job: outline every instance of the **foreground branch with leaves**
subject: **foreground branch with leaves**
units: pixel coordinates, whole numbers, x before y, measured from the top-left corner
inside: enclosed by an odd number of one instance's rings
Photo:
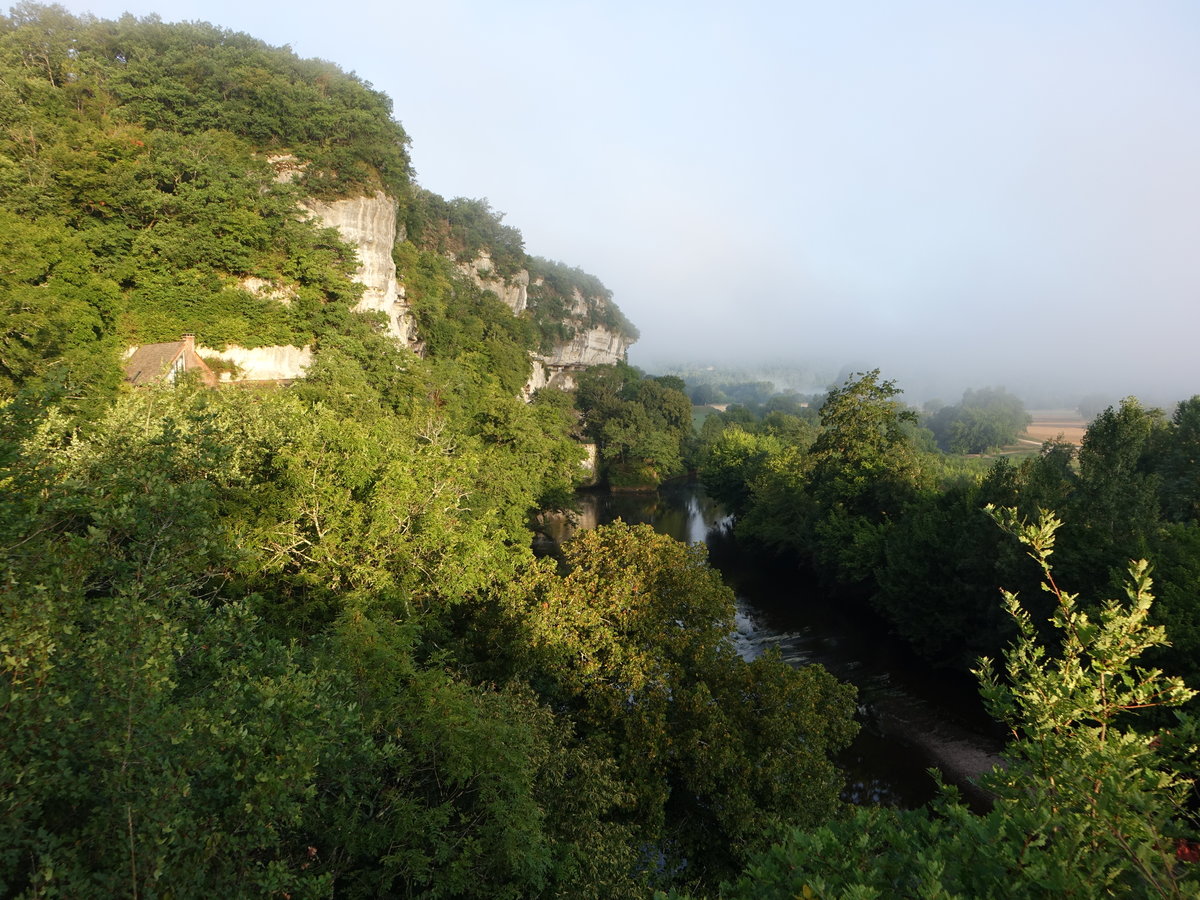
[[[1129,567],[1128,601],[1106,600],[1093,618],[1080,607],[1077,596],[1058,587],[1049,561],[1060,520],[1044,511],[1035,523],[1020,519],[1015,510],[989,508],[994,520],[1026,546],[1044,574],[1043,586],[1057,604],[1048,626],[1060,638],[1052,649],[1040,642],[1036,625],[1015,594],[1004,592],[1004,603],[1017,625],[1018,637],[1006,655],[1003,678],[986,658],[977,672],[988,710],[1011,728],[1013,739],[1005,754],[1005,764],[984,777],[984,785],[996,795],[994,809],[985,815],[972,814],[949,787],[929,810],[858,809],[850,818],[809,832],[794,830],[751,863],[742,879],[721,893],[734,898],[872,898],[1157,897],[1200,897],[1200,872],[1191,858],[1197,828],[1184,806],[1190,784],[1172,762],[1195,754],[1195,723],[1184,719],[1169,731],[1139,729],[1138,712],[1154,707],[1178,707],[1196,695],[1179,680],[1136,663],[1145,650],[1166,643],[1164,630],[1146,623],[1152,599],[1147,563],[1138,560]]]

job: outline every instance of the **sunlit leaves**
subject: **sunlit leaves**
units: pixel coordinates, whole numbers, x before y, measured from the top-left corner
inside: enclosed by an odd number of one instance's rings
[[[634,801],[634,820],[643,839],[654,842],[671,860],[688,860],[695,874],[725,872],[777,822],[817,822],[834,812],[841,778],[828,757],[852,737],[852,688],[839,684],[818,666],[797,671],[770,657],[747,665],[730,645],[732,595],[706,563],[703,547],[681,544],[644,526],[630,528],[620,523],[581,534],[565,551],[570,572],[563,578],[548,578],[516,613],[530,651],[517,668],[555,707],[569,711],[585,744],[613,757]]]

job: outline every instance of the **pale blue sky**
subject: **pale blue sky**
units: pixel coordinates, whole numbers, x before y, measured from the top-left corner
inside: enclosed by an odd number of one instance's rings
[[[202,19],[338,63],[393,97],[396,116],[410,133],[418,181],[442,195],[484,196],[524,233],[529,251],[580,266],[602,278],[644,335],[630,359],[646,367],[687,360],[793,361],[827,371],[878,366],[917,396],[1000,382],[1020,389],[1040,376],[1071,389],[1177,398],[1200,392],[1200,9],[1196,2],[852,2],[481,2],[232,3],[225,0],[67,0],[66,8],[105,17],[156,12],[168,21]]]

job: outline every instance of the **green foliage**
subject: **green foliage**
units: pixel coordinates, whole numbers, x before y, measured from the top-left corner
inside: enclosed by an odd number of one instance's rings
[[[227,454],[204,428],[191,441],[170,426],[138,436],[123,428],[101,430],[92,442],[67,445],[53,438],[54,418],[23,443],[13,466],[18,473],[37,466],[42,492],[9,527],[4,555],[3,731],[21,739],[6,742],[0,768],[5,837],[0,855],[6,894],[93,896],[162,891],[252,893],[275,890],[320,891],[323,879],[299,871],[298,812],[313,786],[324,733],[336,733],[344,724],[323,677],[303,672],[294,650],[256,634],[245,604],[213,604],[222,572],[237,556],[215,524],[217,484],[232,475]]]
[[[1158,534],[1154,548],[1155,570],[1158,590],[1152,616],[1155,623],[1164,627],[1171,640],[1169,644],[1157,648],[1150,654],[1156,663],[1174,674],[1182,676],[1188,684],[1200,684],[1200,618],[1197,614],[1197,600],[1200,596],[1200,524],[1193,522],[1169,525]]]
[[[518,229],[502,224],[504,214],[493,210],[486,199],[460,198],[452,199],[447,205],[447,217],[453,239],[463,248],[459,253],[459,258],[473,259],[485,250],[489,253],[499,274],[509,276],[514,275],[525,258],[523,238]]]
[[[74,37],[70,61],[87,60],[88,89],[108,96],[91,99],[93,104],[109,106],[116,119],[191,135],[215,129],[245,136],[259,146],[285,148],[300,159],[306,191],[317,194],[330,189],[343,196],[347,187],[369,188],[381,183],[392,194],[402,193],[409,181],[408,138],[392,117],[390,101],[361,81],[320,60],[300,60],[287,48],[272,48],[255,39],[203,23],[165,24],[154,16],[139,21],[128,15],[116,22],[86,21]]]
[[[869,581],[882,559],[884,538],[891,524],[916,497],[927,476],[905,425],[916,418],[896,397],[901,393],[892,381],[880,381],[877,370],[860,375],[830,392],[821,410],[821,430],[809,448],[805,429],[796,430],[797,440],[776,458],[768,460],[753,488],[753,503],[739,526],[743,534],[776,549],[794,552],[816,560],[847,583]]]
[[[657,868],[668,873],[683,865],[691,877],[727,874],[749,850],[762,845],[765,829],[779,822],[816,823],[836,810],[841,777],[828,757],[853,737],[853,688],[838,683],[818,666],[796,671],[774,656],[745,664],[726,639],[733,626],[733,596],[706,562],[703,546],[681,544],[646,527],[617,524],[582,533],[564,549],[568,571],[564,578],[546,578],[532,594],[520,598],[508,614],[520,637],[503,641],[521,653],[517,669],[554,708],[569,711],[581,743],[615,762],[629,800],[621,819],[631,830],[631,837],[665,858]]]
[[[553,353],[556,347],[570,342],[579,331],[602,327],[635,340],[638,331],[613,302],[611,293],[597,277],[565,264],[526,255],[520,231],[503,223],[503,214],[493,211],[485,199],[456,198],[448,201],[428,191],[418,189],[402,213],[410,250],[399,250],[401,270],[415,264],[414,253],[470,264],[485,254],[490,260],[494,276],[510,280],[524,269],[529,276],[528,303],[523,320],[533,327],[536,349],[545,354]],[[417,276],[421,278],[421,267],[417,265]]]
[[[600,280],[576,267],[538,257],[533,257],[527,260],[530,278],[528,311],[541,336],[541,352],[550,352],[555,345],[569,342],[578,331],[601,327],[635,341],[639,332],[612,301],[612,292],[605,287]]]
[[[1148,565],[1143,559],[1129,565],[1128,605],[1106,599],[1094,617],[1079,607],[1076,596],[1058,588],[1049,563],[1059,521],[1045,514],[1035,523],[1024,522],[1010,509],[995,512],[998,521],[1025,545],[1044,573],[1044,585],[1057,604],[1050,623],[1061,636],[1058,655],[1052,660],[1036,641],[1033,625],[1014,594],[1005,592],[1005,605],[1019,628],[1019,639],[1006,656],[1006,680],[1001,682],[986,659],[981,668],[982,694],[990,712],[1021,735],[1008,753],[1009,767],[994,772],[987,783],[1000,799],[1000,811],[1023,812],[1034,806],[1040,818],[1053,811],[1047,822],[1029,821],[1025,828],[1050,840],[1059,859],[1089,870],[1094,883],[1121,895],[1182,896],[1190,892],[1179,883],[1185,875],[1176,861],[1170,833],[1182,809],[1188,783],[1157,758],[1157,735],[1141,733],[1131,726],[1129,714],[1155,707],[1180,706],[1196,694],[1179,679],[1134,663],[1147,649],[1166,643],[1165,631],[1146,622],[1153,601]]]
[[[1065,507],[1070,517],[1062,535],[1063,567],[1073,581],[1096,593],[1119,582],[1119,570],[1110,572],[1111,560],[1146,556],[1159,519],[1157,459],[1156,454],[1167,425],[1160,410],[1143,408],[1136,398],[1127,398],[1115,409],[1110,407],[1091,423],[1078,453],[1079,478]]]
[[[1195,432],[1192,400],[1179,405],[1170,421],[1131,398],[1097,416],[1081,447],[1047,441],[1040,453],[1020,460],[968,465],[922,444],[923,434],[897,399],[898,389],[873,371],[832,392],[821,412],[822,429],[815,433],[796,405],[765,412],[781,395],[755,410],[737,405],[705,419],[699,438],[698,467],[710,490],[737,515],[737,534],[748,545],[795,556],[835,593],[870,602],[919,655],[935,665],[965,668],[977,654],[996,655],[1011,634],[1011,623],[991,602],[996,583],[1030,587],[1037,571],[996,537],[981,509],[988,503],[1016,506],[1029,516],[1041,508],[1063,509],[1069,517],[1059,539],[1059,569],[1094,595],[1120,584],[1120,571],[1110,560],[1148,555],[1170,564],[1160,568],[1161,614],[1179,634],[1179,647],[1156,649],[1156,657],[1167,670],[1186,675],[1195,672],[1191,621],[1197,616],[1190,530],[1195,521]],[[964,406],[992,401],[1020,412],[1015,400],[999,391],[966,392]],[[1040,628],[1048,621],[1052,606],[1035,602],[1030,612]]]
[[[616,487],[654,487],[663,480],[682,471],[686,444],[692,436],[692,408],[687,396],[676,388],[652,378],[645,378],[640,371],[623,363],[612,366],[593,366],[579,375],[575,401],[582,413],[585,431],[598,446],[604,475],[609,484]]]
[[[531,557],[526,517],[540,505],[564,503],[581,474],[575,412],[561,394],[521,403],[531,352],[552,327],[543,305],[522,319],[460,275],[449,257],[487,249],[502,276],[528,265],[519,235],[482,201],[444,202],[409,190],[405,139],[383,98],[338,70],[209,26],[77,19],[55,8],[20,6],[0,27],[0,198],[0,286],[9,305],[0,344],[0,731],[15,738],[0,743],[0,894],[18,896],[628,897],[677,879],[710,883],[733,872],[778,824],[818,823],[838,808],[839,776],[829,757],[852,736],[853,693],[818,668],[796,672],[774,657],[745,664],[730,648],[731,596],[697,550],[639,529],[613,528],[579,541],[562,574]],[[304,219],[298,201],[381,189],[399,196],[413,239],[395,249],[427,357],[393,346],[372,317],[355,314],[354,254],[333,232]],[[683,382],[615,366],[580,386],[617,481],[648,483],[680,470],[693,427]],[[117,393],[120,353],[128,343],[172,339],[184,330],[209,346],[313,343],[317,353],[307,378],[287,388],[214,392],[189,387]],[[570,298],[568,325],[635,333],[596,278],[558,264],[539,263],[540,298]],[[793,434],[791,411],[779,407],[771,434]],[[286,305],[245,288],[252,278],[290,299]]]
[[[1178,404],[1162,438],[1158,470],[1160,478],[1160,503],[1164,516],[1171,521],[1200,521],[1200,396],[1195,396]]]
[[[755,484],[768,460],[779,455],[783,448],[781,441],[773,435],[748,433],[737,426],[731,426],[720,431],[717,437],[706,445],[704,461],[699,472],[707,493],[735,514],[744,513],[750,501],[751,486]]]
[[[0,328],[0,397],[13,395],[24,386],[34,396],[57,400],[70,397],[72,407],[79,408],[112,391],[119,378],[116,348],[109,336],[114,328],[119,303],[116,285],[92,271],[92,257],[84,242],[54,219],[26,221],[6,211],[0,212],[0,312],[4,324]]]
[[[442,360],[455,360],[474,371],[478,378],[496,379],[502,389],[515,396],[526,384],[530,371],[530,352],[535,348],[535,336],[530,322],[517,316],[492,293],[481,289],[459,273],[449,259],[432,251],[421,251],[407,242],[396,249],[398,268],[405,280],[407,297],[429,356]]]
[[[524,514],[548,488],[569,485],[580,454],[565,437],[573,419],[563,402],[524,404],[494,387],[451,385],[455,365],[373,345],[371,331],[330,340],[309,379],[284,392],[165,390],[127,394],[82,437],[59,415],[33,419],[18,404],[5,407],[0,457],[3,468],[3,728],[23,738],[0,749],[0,880],[13,896],[191,893],[377,896],[629,896],[648,880],[711,879],[731,873],[777,823],[818,823],[836,807],[839,778],[829,758],[852,734],[852,693],[818,669],[796,672],[774,658],[746,664],[728,646],[732,598],[697,550],[639,529],[610,529],[579,541],[564,577],[530,559]],[[670,421],[669,385],[628,374],[628,386]]]
[[[981,484],[972,479],[920,497],[886,535],[883,564],[876,572],[878,587],[870,601],[922,658],[936,665],[966,670],[980,655],[998,653],[1014,634],[1010,620],[996,604],[996,584],[1002,573],[1016,573],[1024,570],[981,508],[988,502],[1012,502],[1015,491],[998,472]]]
[[[699,405],[709,405],[727,402],[728,398],[722,390],[716,385],[708,383],[701,383],[689,389],[688,393],[694,404]]]
[[[955,453],[982,453],[1014,443],[1032,420],[1019,399],[1000,387],[965,391],[960,404],[941,408],[929,418],[927,425],[934,434],[940,447],[945,451]]]
[[[100,897],[123,893],[328,896],[333,883],[347,896],[530,896],[623,883],[633,869],[630,845],[596,824],[619,798],[611,762],[568,745],[572,728],[516,684],[503,690],[471,682],[437,651],[454,609],[509,589],[531,563],[524,517],[545,477],[579,464],[563,435],[562,409],[512,405],[513,418],[474,432],[470,421],[441,419],[432,405],[399,415],[353,415],[323,405],[320,390],[340,395],[338,375],[304,392],[143,391],[127,396],[80,438],[60,414],[32,420],[12,403],[3,410],[0,647],[0,730],[16,737],[0,747],[0,889],[7,895]]]
[[[1136,665],[1137,656],[1165,640],[1162,630],[1146,623],[1152,600],[1144,561],[1131,565],[1127,604],[1106,600],[1095,619],[1079,608],[1076,596],[1058,589],[1048,561],[1060,522],[1047,514],[1031,525],[1009,508],[992,514],[1029,549],[1057,606],[1052,623],[1061,640],[1053,653],[1038,642],[1032,621],[1013,593],[1005,593],[1005,606],[1018,628],[1018,639],[1006,655],[1006,677],[1002,680],[985,660],[980,672],[981,690],[991,710],[1012,727],[1014,740],[1006,753],[1006,765],[993,771],[985,783],[997,795],[994,809],[983,816],[970,813],[950,790],[930,809],[915,811],[860,809],[850,818],[810,831],[790,830],[779,844],[754,859],[738,883],[724,886],[722,897],[930,898],[1039,897],[1196,897],[1200,872],[1177,857],[1186,783],[1160,752],[1163,735],[1138,732],[1130,715],[1153,706],[1178,706],[1194,695],[1179,680]]]
[[[329,64],[305,60],[244,36],[201,24],[165,25],[156,18],[109,21],[74,17],[59,8],[23,4],[0,20],[0,79],[4,128],[0,130],[0,247],[22,263],[4,266],[7,329],[0,339],[0,396],[24,390],[91,410],[119,384],[119,355],[129,344],[174,340],[187,331],[209,346],[311,343],[332,330],[328,307],[350,308],[362,290],[349,279],[357,262],[333,230],[317,229],[296,207],[304,196],[343,196],[382,187],[402,195],[408,184],[407,138],[391,118],[388,100]],[[241,284],[253,276],[291,298],[291,306],[249,292]],[[273,160],[289,166],[299,179],[294,185],[278,180]]]
[[[916,478],[917,462],[903,427],[905,422],[915,421],[915,414],[896,399],[901,392],[891,380],[879,381],[879,370],[872,370],[830,392],[820,412],[822,429],[811,450],[814,461],[814,488],[819,498],[845,504],[865,513],[879,508],[878,499],[888,503],[892,483],[899,492]]]
[[[506,279],[527,265],[523,237],[518,229],[503,224],[504,214],[493,210],[486,199],[455,198],[448,201],[426,190],[417,190],[405,211],[405,224],[408,238],[423,249],[451,257],[460,262],[470,262],[485,254],[490,258],[497,274]]]

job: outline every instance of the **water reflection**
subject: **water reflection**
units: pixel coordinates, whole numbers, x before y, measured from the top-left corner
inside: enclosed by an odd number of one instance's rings
[[[553,516],[540,524],[534,548],[540,553],[553,553],[577,531],[620,519],[631,524],[647,524],[678,540],[709,545],[710,558],[736,593],[736,627],[731,639],[739,655],[749,661],[772,648],[794,667],[817,663],[859,688],[859,719],[863,726],[853,745],[838,759],[849,779],[845,796],[849,801],[914,807],[931,799],[936,786],[926,770],[936,766],[980,806],[987,801],[967,780],[995,763],[997,744],[987,733],[971,683],[924,671],[902,647],[888,637],[886,626],[859,611],[832,609],[791,571],[746,566],[732,541],[732,519],[696,484],[671,484],[652,494],[582,493],[579,512],[570,519]]]
[[[555,514],[546,516],[536,525],[535,550],[546,552],[568,540],[577,532],[620,520],[628,524],[649,524],[658,532],[689,543],[707,543],[713,532],[729,528],[731,520],[716,502],[707,496],[698,484],[673,483],[664,486],[657,492],[629,492],[625,493],[585,492],[577,495],[578,510],[570,515]]]

